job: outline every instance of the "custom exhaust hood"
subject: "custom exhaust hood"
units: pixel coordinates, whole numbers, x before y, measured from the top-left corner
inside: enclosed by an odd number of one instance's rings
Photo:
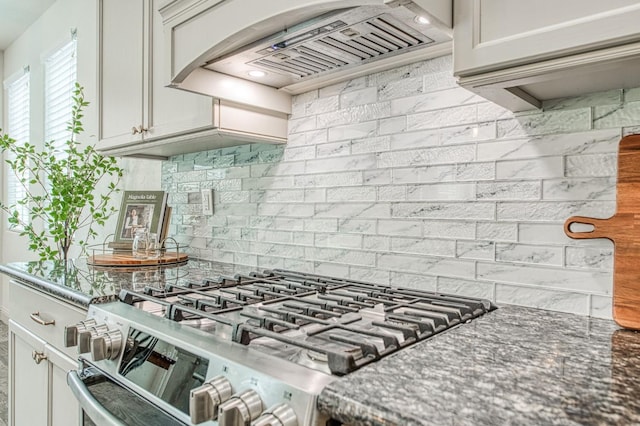
[[[241,104],[287,114],[291,112],[291,95],[304,92],[358,76],[449,53],[451,49],[451,0],[348,0],[338,1],[316,0],[176,0],[165,3],[160,9],[164,22],[170,86]]]

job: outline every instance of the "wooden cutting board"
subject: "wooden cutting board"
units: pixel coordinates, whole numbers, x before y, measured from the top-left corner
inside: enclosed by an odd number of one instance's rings
[[[160,265],[184,262],[188,260],[188,255],[183,253],[169,252],[165,252],[161,257],[150,259],[136,258],[129,252],[128,254],[122,253],[110,253],[94,255],[89,257],[87,262],[89,265],[100,266],[134,266],[138,265],[143,266]]]
[[[564,225],[565,232],[569,237],[577,239],[606,238],[614,242],[613,316],[618,325],[626,328],[640,330],[640,135],[632,135],[622,138],[619,145],[617,191],[617,204],[616,213],[611,218],[601,219],[578,216],[574,216],[567,219]],[[591,231],[581,232],[574,232],[569,229],[574,224],[586,224],[594,226]]]

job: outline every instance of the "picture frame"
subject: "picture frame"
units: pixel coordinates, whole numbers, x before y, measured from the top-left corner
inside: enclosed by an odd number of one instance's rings
[[[121,245],[130,245],[132,243],[136,230],[142,228],[147,229],[148,232],[155,233],[160,237],[163,232],[163,226],[165,226],[164,216],[167,208],[167,200],[168,194],[163,191],[124,191],[123,195],[114,238],[115,243]]]

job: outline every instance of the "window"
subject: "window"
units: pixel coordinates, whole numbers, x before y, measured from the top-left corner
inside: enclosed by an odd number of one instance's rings
[[[8,80],[5,84],[7,96],[7,122],[6,133],[19,143],[24,143],[29,141],[30,121],[29,78],[30,74],[27,67],[22,74],[18,77]],[[26,189],[20,181],[22,178],[26,178],[29,176],[16,176],[11,168],[6,167],[7,197],[6,201],[9,206],[14,205],[17,201],[25,198],[26,194]],[[29,223],[28,206],[17,206],[19,217],[22,222]],[[7,159],[11,160],[15,158],[12,154],[8,154]],[[13,230],[21,231],[23,227],[14,227]]]
[[[70,139],[72,133],[66,128],[71,117],[73,102],[73,93],[77,77],[76,42],[75,38],[49,55],[44,62],[44,74],[45,78],[44,85],[44,131],[45,141],[53,141],[54,149],[58,152],[64,149],[66,141]]]

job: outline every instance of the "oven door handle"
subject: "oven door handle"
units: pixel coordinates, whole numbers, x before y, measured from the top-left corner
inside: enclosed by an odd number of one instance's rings
[[[67,382],[82,409],[93,422],[99,426],[128,426],[112,414],[96,400],[87,388],[85,384],[79,376],[77,371],[70,371],[67,375]]]

